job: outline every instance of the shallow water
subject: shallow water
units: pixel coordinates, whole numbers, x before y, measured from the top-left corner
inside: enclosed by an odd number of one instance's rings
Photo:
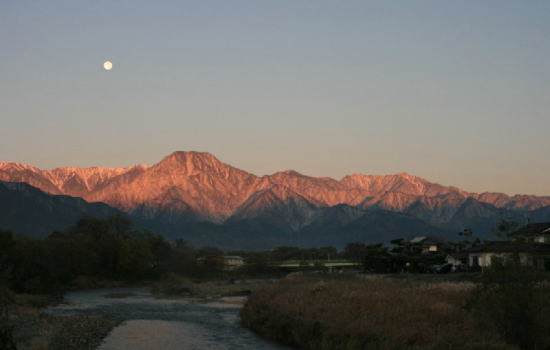
[[[265,341],[246,329],[240,326],[238,313],[246,298],[240,297],[228,297],[205,303],[195,299],[155,299],[147,289],[121,289],[111,290],[103,289],[70,293],[66,295],[64,304],[49,308],[49,312],[59,314],[71,314],[104,315],[120,317],[127,320],[111,332],[98,349],[107,350],[130,349],[134,350],[157,349],[167,350],[232,349],[252,349],[271,350],[288,348]],[[113,294],[128,293],[132,295],[124,298],[110,298],[105,296]]]

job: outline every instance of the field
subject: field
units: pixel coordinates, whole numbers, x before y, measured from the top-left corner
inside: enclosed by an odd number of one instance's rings
[[[472,282],[416,282],[377,277],[354,279],[326,277],[321,278],[317,276],[288,279],[253,292],[241,313],[242,323],[259,334],[273,340],[308,349],[449,349],[512,349],[517,348],[506,343],[496,328],[485,325],[482,329],[474,314],[464,307],[475,287]]]

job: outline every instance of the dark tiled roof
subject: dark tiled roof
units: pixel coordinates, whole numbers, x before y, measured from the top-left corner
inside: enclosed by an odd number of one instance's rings
[[[412,243],[420,243],[427,239],[429,237],[423,236],[419,236],[415,237],[408,242]]]
[[[532,253],[550,253],[550,244],[538,243],[519,242],[501,241],[489,241],[477,246],[467,249],[466,252],[470,253],[483,252],[510,253],[529,252]]]
[[[542,233],[543,231],[548,230],[550,229],[550,222],[547,222],[543,223],[535,223],[529,224],[512,233],[513,236],[518,235],[530,235]],[[550,231],[547,232],[550,234]]]
[[[436,237],[432,236],[416,236],[409,241],[409,243],[415,244],[422,243],[444,243],[444,241]]]
[[[464,252],[457,252],[449,253],[448,256],[450,256],[456,259],[463,259],[468,257],[468,256],[467,252],[463,251]]]

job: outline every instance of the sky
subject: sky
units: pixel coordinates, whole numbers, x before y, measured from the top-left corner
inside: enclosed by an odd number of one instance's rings
[[[144,1],[138,0],[50,1],[0,0],[0,160],[21,162],[46,169],[61,166],[127,166],[142,163],[152,165],[175,150],[208,151],[224,162],[261,176],[290,168],[308,175],[340,178],[348,173],[385,174],[407,172],[444,185],[453,185],[469,191],[550,195],[550,0],[513,1],[369,0],[248,0]],[[105,60],[113,61],[112,71],[102,69]]]

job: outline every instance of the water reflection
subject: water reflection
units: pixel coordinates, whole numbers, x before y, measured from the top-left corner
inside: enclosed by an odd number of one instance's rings
[[[223,298],[206,303],[195,299],[155,299],[147,289],[117,289],[115,290],[99,290],[69,293],[65,298],[65,303],[49,309],[50,313],[71,314],[96,314],[123,317],[126,321],[112,331],[98,350],[136,349],[188,350],[201,349],[259,349],[271,350],[288,348],[267,342],[239,325],[238,313],[245,299],[241,297]],[[120,298],[111,296],[125,296]]]

